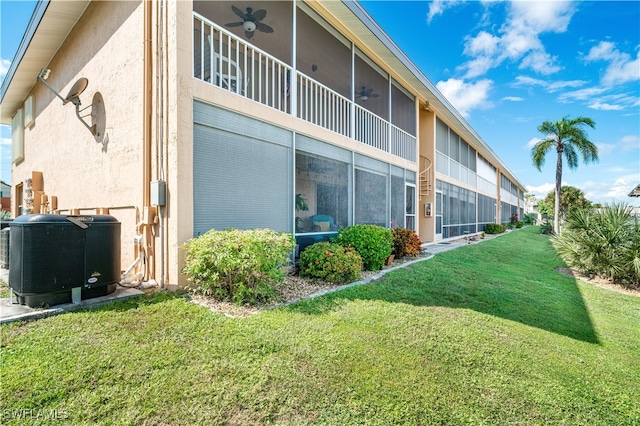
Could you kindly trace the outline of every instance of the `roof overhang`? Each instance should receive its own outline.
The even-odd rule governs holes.
[[[441,117],[456,127],[456,131],[466,140],[474,145],[480,154],[495,165],[513,182],[523,189],[526,188],[500,159],[491,148],[480,136],[435,86],[382,29],[371,17],[357,1],[351,0],[320,0],[316,1],[339,22],[376,54],[381,61],[389,66],[398,77],[411,87],[418,93],[418,97]]]
[[[10,124],[13,117],[31,91],[37,81],[37,76],[41,68],[48,65],[67,37],[90,2],[90,0],[77,0],[73,1],[59,0],[42,0],[37,3],[17,51],[0,89],[0,124]]]
[[[639,183],[628,195],[630,197],[640,197],[640,185]]]

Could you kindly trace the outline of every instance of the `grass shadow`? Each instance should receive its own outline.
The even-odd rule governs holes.
[[[184,298],[183,294],[177,292],[165,291],[155,291],[143,294],[119,300],[109,300],[97,305],[82,307],[69,311],[70,314],[76,313],[97,312],[123,312],[140,309],[141,307],[164,303],[174,299]]]
[[[563,265],[546,236],[537,233],[537,227],[530,227],[492,240],[439,254],[435,258],[390,273],[373,285],[366,285],[350,288],[312,300],[303,301],[287,308],[294,311],[311,315],[323,314],[336,309],[351,300],[377,300],[421,306],[432,306],[469,309],[521,323],[589,343],[600,343],[575,279],[558,274],[556,268]]]

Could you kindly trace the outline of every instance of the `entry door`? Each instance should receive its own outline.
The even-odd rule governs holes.
[[[442,230],[443,208],[443,196],[441,191],[436,191],[435,204],[435,217],[436,221],[435,240],[442,240]]]
[[[415,204],[415,198],[416,186],[413,184],[406,184],[405,197],[405,228],[408,230],[415,230],[415,213],[416,209]]]

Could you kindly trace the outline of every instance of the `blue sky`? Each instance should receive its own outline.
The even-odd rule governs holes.
[[[364,7],[395,42],[449,100],[527,188],[529,192],[541,198],[554,188],[556,152],[550,153],[541,173],[531,165],[530,147],[543,136],[536,129],[544,120],[558,120],[565,116],[588,116],[596,122],[596,130],[588,130],[589,139],[599,146],[600,161],[596,164],[580,163],[576,172],[564,167],[563,183],[581,188],[589,199],[595,202],[623,201],[640,206],[640,201],[626,196],[640,181],[640,1],[595,1],[591,2],[537,1],[361,1]],[[34,2],[1,0],[0,4],[1,26],[0,77],[4,76],[17,48],[34,6]],[[0,179],[10,183],[10,129],[2,125]]]

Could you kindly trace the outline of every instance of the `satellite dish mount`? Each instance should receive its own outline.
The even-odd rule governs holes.
[[[84,115],[80,114],[94,105],[88,105],[90,106],[80,109],[81,105],[80,96],[88,86],[88,79],[83,77],[79,79],[74,83],[66,97],[63,97],[46,82],[51,70],[43,67],[38,75],[37,80],[39,81],[59,98],[62,100],[63,106],[70,102],[75,105],[76,113],[77,117],[92,134],[92,135],[96,136],[96,125],[89,125],[84,118],[90,115],[90,113]]]

